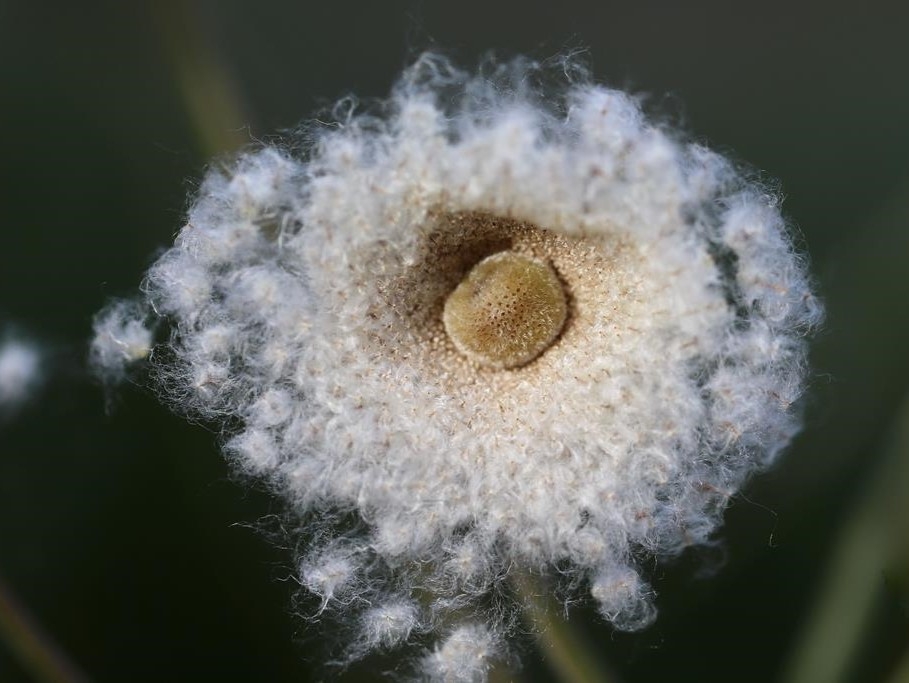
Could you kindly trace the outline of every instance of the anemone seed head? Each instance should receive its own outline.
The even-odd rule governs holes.
[[[239,468],[263,476],[320,530],[336,519],[359,519],[355,531],[311,534],[300,581],[320,595],[321,610],[335,610],[363,626],[352,656],[402,642],[413,632],[448,631],[449,639],[427,655],[422,672],[444,680],[481,680],[510,620],[497,613],[478,626],[483,596],[499,588],[514,568],[556,573],[582,586],[617,628],[641,629],[653,619],[652,591],[634,559],[646,555],[662,558],[710,538],[728,498],[750,473],[768,465],[799,429],[796,403],[803,392],[807,335],[820,321],[821,311],[773,195],[753,184],[727,160],[648,121],[632,96],[582,81],[536,90],[537,67],[520,61],[478,76],[460,72],[439,56],[426,55],[405,73],[378,116],[350,116],[333,129],[315,129],[305,160],[273,145],[242,155],[229,172],[211,170],[174,245],[147,274],[145,307],[168,320],[173,330],[155,374],[181,410],[239,427],[227,450]],[[122,319],[122,305],[97,321],[99,361],[120,362],[149,338]]]

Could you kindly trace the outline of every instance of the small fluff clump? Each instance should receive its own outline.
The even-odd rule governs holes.
[[[128,367],[136,362],[147,358],[151,351],[153,340],[153,331],[146,322],[146,316],[141,306],[134,302],[118,301],[111,304],[95,318],[89,360],[96,373],[108,381],[114,381],[122,379]]]
[[[440,637],[421,660],[419,676],[448,681],[483,680],[494,657],[508,656],[502,643],[515,620],[503,601],[515,571],[550,576],[572,595],[583,590],[617,629],[644,629],[654,618],[653,591],[639,570],[642,559],[668,557],[711,539],[728,501],[750,474],[769,466],[799,430],[798,404],[806,378],[806,339],[823,316],[774,195],[720,156],[646,119],[635,97],[578,79],[571,82],[520,60],[470,75],[429,54],[406,71],[389,98],[369,114],[344,116],[333,126],[308,129],[302,154],[272,145],[244,154],[229,168],[209,171],[175,243],[148,272],[139,304],[115,304],[96,321],[93,359],[103,373],[118,375],[128,361],[152,355],[156,378],[177,408],[228,427],[227,456],[241,471],[263,478],[289,501],[304,523],[299,580],[319,600],[318,615],[334,614],[358,631],[342,662],[419,638]],[[450,338],[443,319],[444,303],[477,264],[503,252],[547,265],[564,291],[564,321],[540,323],[547,336],[517,361],[479,363]],[[149,333],[158,317],[172,330],[158,353]]]
[[[43,352],[34,344],[8,334],[5,339],[0,339],[0,417],[11,414],[32,396],[41,383]]]

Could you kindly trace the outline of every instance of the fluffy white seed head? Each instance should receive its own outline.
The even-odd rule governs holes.
[[[145,286],[148,306],[167,319],[173,330],[156,375],[182,409],[237,428],[227,450],[240,468],[266,476],[319,531],[305,553],[300,580],[328,606],[344,606],[363,626],[363,641],[379,648],[403,637],[418,619],[367,605],[410,604],[417,594],[432,624],[447,624],[507,578],[510,567],[555,568],[588,587],[602,614],[620,628],[641,628],[653,619],[652,594],[631,557],[664,557],[710,539],[727,501],[749,474],[770,464],[798,430],[797,403],[804,389],[806,336],[822,318],[801,257],[794,251],[775,196],[752,184],[727,160],[648,121],[634,97],[588,83],[566,84],[561,91],[536,91],[533,66],[510,64],[491,76],[464,75],[436,56],[426,56],[404,75],[379,116],[348,117],[335,128],[314,130],[305,160],[273,147],[245,154],[230,171],[211,170],[173,247],[150,269]],[[522,263],[544,264],[556,280],[538,280],[555,312],[519,297],[512,308],[525,312],[500,327],[532,342],[490,357],[469,344],[483,324],[476,309],[452,299],[480,265],[504,251]],[[487,668],[493,625],[455,630],[427,661],[427,670],[442,680],[476,680]],[[103,369],[149,352],[142,313],[125,316],[116,307],[96,323],[95,358]],[[318,541],[335,520],[345,536],[344,551]],[[512,296],[513,280],[499,292]]]

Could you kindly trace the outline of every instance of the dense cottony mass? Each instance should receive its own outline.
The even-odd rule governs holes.
[[[670,556],[709,539],[727,502],[749,474],[770,464],[800,428],[796,404],[804,389],[806,340],[822,313],[772,192],[754,183],[726,159],[645,118],[635,97],[579,79],[543,87],[537,66],[517,61],[476,74],[464,73],[430,54],[406,71],[388,99],[364,115],[347,115],[334,125],[309,128],[303,153],[268,144],[208,173],[175,244],[148,271],[141,302],[114,304],[95,321],[94,358],[101,371],[115,377],[127,362],[152,352],[153,376],[176,407],[235,429],[225,449],[236,467],[267,479],[311,525],[300,566],[300,582],[357,632],[343,658],[352,659],[435,631],[437,644],[420,659],[420,677],[478,681],[504,648],[510,617],[482,598],[502,588],[512,571],[555,573],[568,591],[592,596],[604,617],[621,629],[641,629],[653,620],[652,592],[638,571],[637,558]],[[449,298],[470,278],[500,278],[492,295],[448,304]],[[489,324],[501,340],[518,339],[517,351],[485,360]],[[534,263],[535,276],[498,271],[501,263]],[[164,318],[170,337],[153,348],[149,330]],[[458,339],[457,324],[481,351]],[[470,320],[481,309],[492,323]]]

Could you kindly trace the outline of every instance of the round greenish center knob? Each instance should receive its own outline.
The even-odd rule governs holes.
[[[446,332],[457,349],[466,356],[485,366],[501,369],[517,367],[533,360],[554,342],[565,322],[568,309],[564,290],[554,270],[546,263],[521,254],[506,251],[490,256],[478,263],[448,297],[444,305],[443,321]]]

